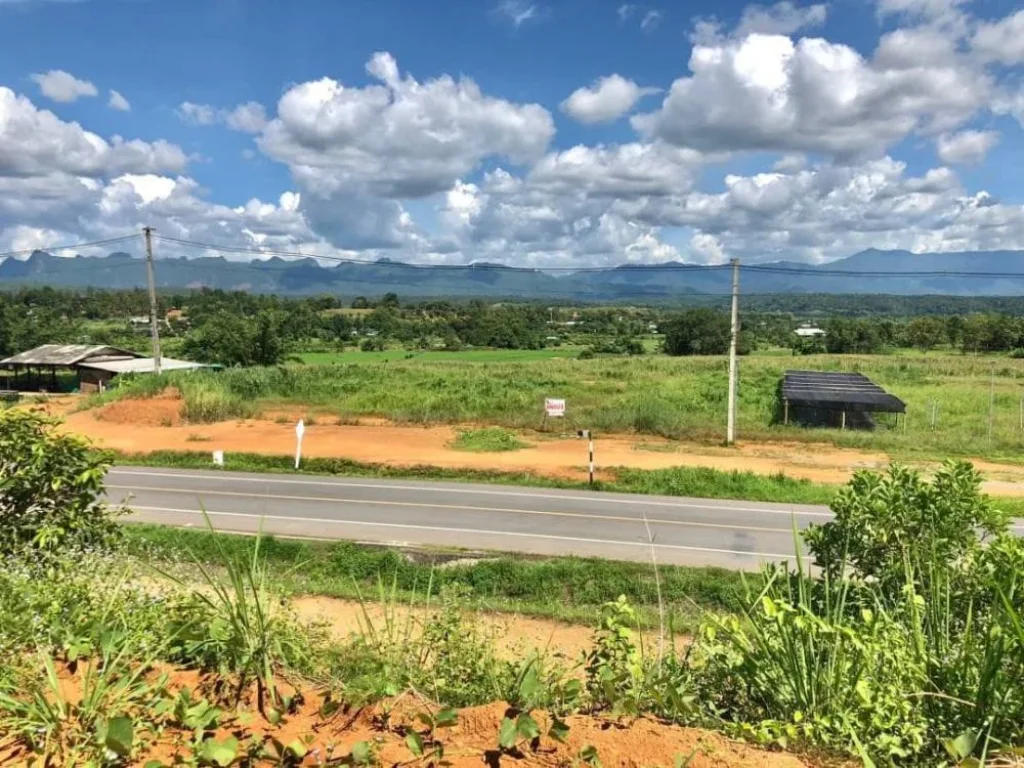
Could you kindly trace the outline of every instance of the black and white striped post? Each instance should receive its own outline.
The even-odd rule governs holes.
[[[594,481],[595,466],[594,459],[594,440],[592,432],[589,430],[578,430],[577,433],[579,437],[588,439],[589,443],[589,461],[588,465],[589,473],[589,485],[593,487]]]

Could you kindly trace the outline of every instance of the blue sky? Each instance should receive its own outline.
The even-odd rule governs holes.
[[[0,0],[0,252],[113,236],[149,223],[174,238],[258,249],[443,262],[494,261],[541,266],[679,260],[828,260],[868,247],[916,250],[1024,249],[1024,198],[1017,169],[1024,167],[1024,15],[1011,0],[842,0],[764,4],[508,0],[428,2],[409,0],[272,2],[259,0]]]

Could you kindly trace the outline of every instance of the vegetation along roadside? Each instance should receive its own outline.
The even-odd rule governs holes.
[[[906,469],[859,473],[832,501],[835,519],[804,534],[813,562],[774,564],[755,579],[741,580],[733,610],[703,610],[691,643],[643,640],[634,603],[625,595],[603,604],[589,650],[574,660],[540,650],[500,659],[457,579],[443,584],[442,568],[411,599],[432,609],[400,619],[389,585],[404,577],[385,562],[364,561],[364,577],[381,583],[386,616],[342,642],[296,616],[268,550],[287,543],[214,537],[184,541],[190,580],[133,546],[102,499],[105,461],[36,413],[0,412],[1,515],[8,524],[0,541],[0,764],[113,766],[402,765],[609,766],[646,765],[772,765],[776,757],[754,747],[786,750],[789,767],[858,760],[867,765],[1012,765],[1024,743],[1024,613],[1024,542],[1010,530],[1010,517],[980,494],[980,476],[966,463],[948,463],[930,481]],[[662,592],[659,605],[669,608],[678,594]]]

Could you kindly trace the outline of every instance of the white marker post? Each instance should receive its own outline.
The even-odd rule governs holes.
[[[302,442],[305,431],[304,421],[300,419],[296,425],[295,430],[297,441],[295,460],[295,469],[298,470],[300,465],[301,456]]]
[[[586,438],[589,442],[589,461],[588,465],[589,473],[589,485],[593,487],[594,481],[595,468],[594,455],[594,438],[592,432],[589,430],[578,430],[577,433],[580,438]]]

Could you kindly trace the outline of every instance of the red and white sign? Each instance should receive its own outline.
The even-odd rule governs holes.
[[[566,409],[566,399],[545,398],[545,412],[548,417],[557,418],[565,417]]]

